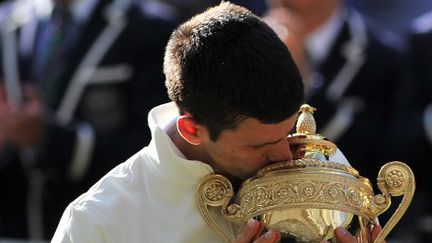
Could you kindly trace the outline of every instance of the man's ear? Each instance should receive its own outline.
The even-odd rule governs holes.
[[[200,137],[198,132],[199,128],[199,126],[196,122],[191,116],[185,115],[177,118],[177,129],[180,135],[184,140],[193,145],[197,145],[201,144],[201,137]]]

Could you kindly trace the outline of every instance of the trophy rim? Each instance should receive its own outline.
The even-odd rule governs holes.
[[[257,179],[257,178],[262,177],[269,173],[276,172],[298,169],[310,169],[331,170],[338,171],[352,176],[358,179],[361,177],[358,171],[354,168],[337,162],[327,161],[322,161],[318,159],[314,158],[299,158],[299,159],[276,162],[262,168],[257,172],[255,176],[252,177],[245,181],[246,182]]]
[[[337,210],[358,215],[373,221],[373,215],[371,215],[368,209],[374,195],[372,185],[368,179],[361,176],[353,167],[334,162],[323,162],[314,158],[303,158],[298,160],[278,162],[265,167],[260,170],[257,175],[244,181],[236,196],[235,200],[243,210],[237,217],[246,220],[246,218],[254,217],[266,212],[291,208],[305,209],[309,208],[333,210]],[[310,197],[301,192],[303,189],[308,190],[312,189],[316,191],[316,196]],[[266,203],[256,202],[258,193],[262,196],[268,197]],[[290,194],[292,198],[285,198],[280,197],[280,193]]]

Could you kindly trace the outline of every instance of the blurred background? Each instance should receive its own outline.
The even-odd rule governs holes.
[[[405,34],[408,29],[410,24],[413,19],[418,17],[432,10],[432,2],[428,0],[397,0],[393,1],[387,0],[376,1],[370,0],[348,0],[348,3],[352,5],[365,15],[375,19],[377,23],[390,30],[396,33]]]
[[[8,119],[6,113],[12,113],[4,100],[7,95],[2,94],[0,114],[0,206],[0,243],[38,243],[49,242],[62,211],[68,203],[82,193],[100,177],[135,151],[148,143],[149,139],[145,126],[147,111],[153,106],[167,100],[164,89],[160,87],[163,82],[161,60],[166,42],[173,28],[190,17],[219,2],[215,0],[131,0],[146,15],[118,38],[121,44],[111,46],[101,64],[125,63],[130,64],[133,70],[145,70],[153,73],[150,77],[139,73],[130,79],[132,83],[143,79],[152,84],[147,87],[135,86],[109,87],[94,92],[95,96],[89,95],[88,99],[97,104],[113,99],[112,107],[101,107],[110,110],[116,107],[116,95],[110,95],[115,89],[135,102],[125,102],[129,115],[100,113],[99,107],[84,106],[65,123],[55,125],[65,134],[75,129],[83,131],[78,124],[88,123],[95,130],[96,138],[106,142],[98,149],[104,154],[108,148],[114,152],[116,147],[105,141],[117,140],[118,135],[130,131],[130,137],[119,140],[119,144],[133,140],[137,142],[121,149],[107,163],[99,164],[100,156],[90,159],[89,171],[95,172],[82,177],[82,181],[65,181],[65,170],[49,163],[33,163],[30,168],[19,168],[25,172],[17,172],[24,180],[7,171],[12,162],[9,151],[21,146],[20,142],[2,141],[2,120]],[[376,27],[392,37],[379,44],[386,50],[378,49],[371,52],[374,59],[370,60],[372,76],[362,75],[359,80],[371,77],[369,89],[382,89],[376,94],[384,100],[374,100],[381,110],[374,113],[359,113],[358,128],[353,134],[372,133],[373,137],[361,136],[363,140],[344,139],[339,132],[337,137],[327,136],[341,147],[348,158],[359,171],[363,171],[374,180],[381,162],[399,160],[407,162],[413,169],[417,178],[418,190],[414,200],[406,215],[387,238],[387,243],[432,243],[432,216],[430,180],[430,163],[427,159],[432,149],[432,75],[432,38],[426,39],[432,32],[432,18],[420,17],[432,12],[432,0],[345,0],[347,10],[353,8]],[[319,86],[310,88],[316,93],[326,81],[325,67],[321,71],[315,63],[307,63],[310,53],[305,53],[303,45],[290,46],[289,40],[285,40],[306,79]],[[3,0],[0,4],[0,20],[2,31],[1,45],[3,55],[11,41],[3,36],[11,27],[7,21],[14,11],[15,3],[26,4],[38,4],[41,0]],[[324,115],[318,118],[318,127],[326,122],[326,117],[338,112],[348,99],[333,101],[315,99],[311,96],[311,101]],[[231,0],[235,3],[247,7],[259,16],[271,17],[270,6],[280,4],[279,0]],[[368,105],[368,99],[376,99],[370,91],[365,95],[355,90],[368,90],[362,86],[347,87],[348,98],[355,94],[354,104],[362,103],[357,108],[361,110],[374,109]],[[0,84],[6,86],[5,82],[9,59],[3,57]],[[403,64],[397,63],[377,68],[377,64],[393,63],[392,57],[387,50],[394,51]],[[154,99],[139,100],[143,95],[134,91],[142,88],[150,92]],[[37,206],[53,213],[47,218],[37,211]],[[78,2],[88,2],[92,6],[97,6],[98,0],[74,0]],[[126,52],[124,45],[136,47],[137,53]],[[340,115],[351,120],[353,111],[356,116],[357,109]],[[372,124],[385,113],[380,127]],[[32,64],[23,61],[23,70],[32,69]],[[106,128],[120,120],[127,121],[111,129]],[[401,200],[396,199],[389,211],[389,215]],[[75,141],[56,142],[56,150],[61,145]],[[312,5],[324,0],[304,0]],[[389,79],[380,85],[376,77]],[[73,45],[87,48],[85,41]],[[63,65],[63,60],[57,60],[52,66]],[[359,153],[369,157],[372,162],[367,162]],[[58,160],[72,154],[56,155]],[[27,16],[21,16],[18,22],[25,22]],[[125,74],[130,69],[115,69]],[[148,55],[145,60],[134,54]],[[40,189],[33,186],[43,184],[46,188]],[[382,216],[382,223],[387,221],[389,216]],[[378,133],[382,134],[382,139],[374,139]],[[153,38],[148,38],[146,32],[154,34]],[[16,41],[15,46],[20,46],[23,42]],[[365,144],[371,147],[365,149],[360,146]],[[25,219],[30,212],[32,220]],[[353,143],[356,151],[350,152]],[[33,59],[40,56],[35,51]],[[47,108],[57,109],[57,104]],[[66,65],[78,65],[67,61]],[[98,21],[91,30],[97,29]],[[382,72],[390,75],[375,75]],[[38,173],[43,173],[43,183],[41,178]],[[99,0],[109,4],[110,0]],[[147,19],[158,19],[154,23]],[[134,46],[138,42],[145,46]],[[65,78],[72,74],[65,72]],[[142,67],[137,64],[145,63]]]

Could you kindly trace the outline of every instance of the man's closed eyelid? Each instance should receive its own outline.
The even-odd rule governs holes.
[[[282,141],[283,139],[283,138],[275,141],[274,141],[261,144],[254,145],[250,145],[251,147],[256,148],[261,148],[267,145],[273,145],[278,143]]]

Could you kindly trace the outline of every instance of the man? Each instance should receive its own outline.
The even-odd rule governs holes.
[[[387,157],[390,140],[387,129],[391,120],[393,102],[395,94],[400,82],[405,76],[404,58],[399,48],[399,39],[387,31],[378,28],[353,9],[345,5],[344,0],[268,0],[269,8],[266,18],[279,34],[291,50],[305,80],[306,94],[306,102],[312,106],[319,108],[319,112],[314,116],[320,128],[319,133],[336,143],[344,153],[349,155],[350,161],[353,167],[358,168],[360,173],[371,180],[375,186],[378,171],[385,162],[399,158]]]
[[[299,73],[286,47],[268,26],[248,10],[226,1],[189,20],[173,32],[166,48],[164,70],[169,96],[173,102],[156,107],[148,115],[153,138],[149,145],[106,175],[87,192],[70,204],[63,215],[52,242],[222,242],[206,223],[195,202],[197,186],[202,178],[212,173],[224,175],[235,185],[255,174],[260,168],[273,162],[294,159],[287,138],[295,124],[299,107],[303,101],[303,84]],[[252,218],[243,232],[236,237],[231,231],[232,240],[236,242],[277,242],[280,238],[279,233],[271,230],[261,236],[263,225]],[[231,226],[219,212],[214,217],[227,228]]]
[[[165,44],[173,28],[166,11],[152,3],[139,5],[130,0],[57,0],[22,0],[5,2],[0,10],[1,14],[0,89],[0,189],[0,237],[17,238],[51,238],[62,212],[69,202],[76,197],[117,164],[131,155],[150,140],[150,133],[146,127],[146,112],[155,105],[168,100],[162,81],[162,57]]]
[[[414,222],[419,227],[408,227],[417,241],[410,239],[410,242],[432,242],[432,208],[428,206],[432,196],[430,188],[430,176],[429,172],[432,168],[430,161],[428,158],[432,149],[432,98],[431,94],[432,90],[432,45],[432,12],[428,12],[414,20],[408,36],[410,64],[411,70],[415,79],[403,83],[398,93],[398,100],[396,104],[396,112],[392,128],[393,140],[392,153],[394,157],[402,160],[409,161],[416,177],[416,182],[417,186],[415,199],[411,208],[408,212],[405,222]],[[408,233],[404,230],[403,234]]]

